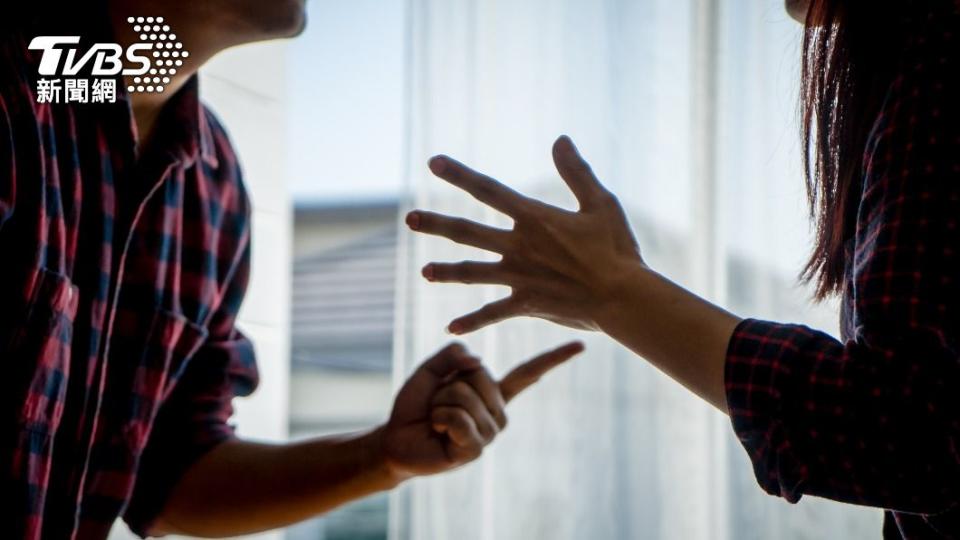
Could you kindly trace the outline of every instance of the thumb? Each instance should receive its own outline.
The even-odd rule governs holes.
[[[571,139],[565,135],[557,139],[553,147],[553,159],[558,172],[576,198],[582,209],[597,205],[604,195],[606,191],[593,172],[591,167],[581,155]]]

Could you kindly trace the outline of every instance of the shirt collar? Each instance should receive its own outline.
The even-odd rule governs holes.
[[[125,116],[130,128],[130,150],[142,156],[144,151],[158,155],[171,157],[183,166],[188,167],[200,161],[214,167],[218,164],[214,129],[199,96],[199,77],[195,74],[167,101],[157,119],[150,147],[137,149],[139,140],[130,95],[121,76],[116,77],[117,101],[112,107],[108,104],[96,104],[78,107],[100,115],[119,114]],[[60,24],[72,24],[70,33],[75,33],[88,42],[114,42],[114,37],[104,8],[99,4],[101,9],[96,16],[65,21]],[[36,83],[39,55],[31,53],[26,47],[31,34],[37,34],[42,29],[34,28],[22,34],[23,48],[29,67],[29,74],[32,84]]]
[[[188,167],[199,161],[216,168],[218,162],[216,154],[215,136],[206,111],[199,97],[199,86],[198,75],[193,75],[165,105],[157,121],[151,143],[150,152],[157,152],[171,156],[183,166]]]

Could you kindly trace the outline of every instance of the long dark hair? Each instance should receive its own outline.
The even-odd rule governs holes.
[[[855,232],[856,214],[862,187],[862,160],[868,136],[894,74],[893,70],[900,44],[897,20],[899,2],[888,0],[812,0],[806,20],[803,44],[801,90],[801,130],[805,177],[811,217],[815,222],[815,237],[813,251],[801,274],[802,281],[815,284],[815,297],[820,300],[842,291],[844,285],[845,245]]]

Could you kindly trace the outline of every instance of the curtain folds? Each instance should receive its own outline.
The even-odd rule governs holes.
[[[795,111],[800,29],[783,11],[782,0],[695,0],[409,0],[408,29],[407,145],[409,206],[453,214],[508,228],[510,221],[429,175],[425,164],[430,155],[445,152],[535,197],[571,208],[573,199],[551,165],[550,146],[558,134],[571,134],[601,179],[624,201],[648,263],[668,277],[743,314],[806,323],[834,332],[837,323],[833,306],[812,306],[794,278],[809,244],[799,163]],[[733,436],[729,421],[644,362],[603,336],[578,333],[539,321],[517,319],[479,332],[463,340],[498,374],[532,354],[575,337],[586,340],[588,352],[550,375],[510,405],[510,426],[478,462],[445,477],[418,480],[395,493],[391,507],[391,538],[424,540],[877,538],[880,512],[806,498],[796,507],[764,494],[754,480],[747,457]],[[395,373],[399,382],[425,357],[451,339],[442,330],[452,318],[508,293],[504,288],[427,284],[418,270],[428,261],[484,260],[493,256],[437,239],[403,233],[401,239]]]

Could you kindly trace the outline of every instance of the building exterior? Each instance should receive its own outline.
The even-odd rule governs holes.
[[[398,226],[398,207],[394,200],[352,204],[300,204],[294,211],[294,232],[292,294],[290,434],[294,438],[360,430],[381,423],[389,412],[392,401],[391,379]],[[388,496],[380,495],[348,506],[327,516],[290,528],[286,536],[291,540],[371,540],[387,538]]]

